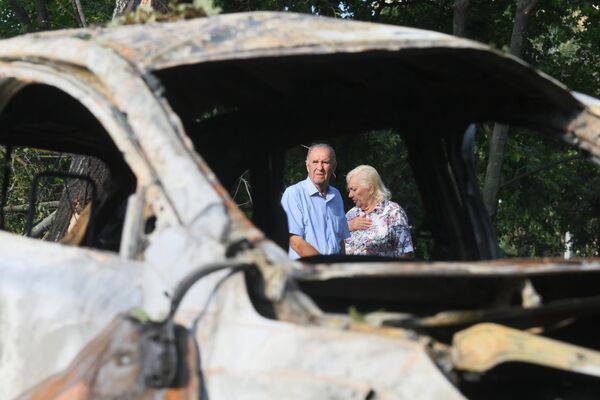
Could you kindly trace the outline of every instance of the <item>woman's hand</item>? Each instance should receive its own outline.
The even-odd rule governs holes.
[[[372,221],[364,215],[356,217],[348,222],[349,229],[350,231],[365,230],[369,228],[372,224]]]

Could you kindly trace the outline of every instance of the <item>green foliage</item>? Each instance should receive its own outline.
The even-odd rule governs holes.
[[[135,320],[142,323],[147,323],[151,321],[152,320],[150,316],[144,309],[140,308],[135,308],[129,311],[129,316]]]
[[[348,314],[352,322],[361,323],[365,322],[365,315],[359,312],[356,306],[350,306],[348,309]]]
[[[47,2],[49,25],[50,29],[78,28],[79,25],[74,8],[69,0],[51,0]],[[17,16],[13,7],[9,0],[0,0],[0,38],[5,38],[28,32],[27,28]],[[84,11],[87,23],[91,25],[96,24],[102,24],[111,20],[113,8],[115,4],[114,0],[81,0],[82,7]],[[19,0],[18,2],[25,10],[34,30],[41,30],[43,29],[38,20],[36,4],[35,0]]]
[[[571,3],[553,2],[548,5],[546,14],[551,14],[551,23],[536,19],[536,23],[532,26],[530,40],[532,45],[530,54],[531,60],[535,66],[548,73],[566,84],[572,89],[596,96],[600,96],[600,72],[597,67],[600,63],[600,10],[592,5],[595,2],[579,1]]]
[[[537,256],[560,256],[565,250],[564,236],[567,231],[573,235],[573,247],[577,256],[597,256],[600,246],[600,169],[580,156],[567,144],[556,138],[537,135],[533,132],[522,129],[514,129],[509,136],[503,167],[504,182],[500,188],[498,213],[495,222],[501,248],[505,256]],[[484,134],[478,144],[477,151],[480,158],[478,164],[480,176],[484,175],[487,155],[487,138]],[[483,127],[479,131],[486,131]]]
[[[28,208],[31,207],[30,200],[30,195],[33,189],[34,176],[42,172],[50,170],[55,171],[68,172],[72,156],[59,153],[45,151],[29,148],[17,148],[12,151],[10,163],[11,173],[11,178],[8,183],[7,199],[4,206],[5,212],[5,230],[12,232],[23,234]],[[52,213],[56,207],[50,207],[43,204],[45,203],[59,200],[64,187],[64,180],[59,178],[50,178],[40,180],[36,188],[37,192],[37,200],[35,204],[34,223],[39,222]],[[5,149],[3,145],[0,151],[2,158],[2,167],[6,165],[7,161]],[[0,181],[4,184],[4,168],[2,168]],[[23,207],[18,211],[10,210],[15,206]]]
[[[14,36],[26,32],[26,31],[16,17],[14,11],[10,7],[7,0],[0,0],[0,38],[5,38]]]

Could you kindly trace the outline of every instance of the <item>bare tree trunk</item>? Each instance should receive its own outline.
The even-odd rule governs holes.
[[[109,177],[109,172],[103,162],[90,157],[80,156],[74,156],[70,168],[69,172],[73,174],[77,174],[90,177],[95,183],[97,190],[95,194],[87,182],[81,179],[72,179],[68,180],[62,194],[53,224],[45,240],[54,241],[58,241],[62,239],[68,231],[69,227],[76,220],[94,194],[97,198],[102,195],[102,190]]]
[[[466,10],[469,4],[469,0],[455,0],[454,5],[453,28],[453,34],[457,36],[466,37]]]
[[[115,2],[115,6],[113,12],[113,19],[114,19],[135,9],[139,5],[140,1],[141,0],[116,0]]]
[[[37,16],[39,25],[42,30],[48,30],[49,28],[49,24],[47,7],[46,0],[36,0],[37,10]]]
[[[9,0],[11,4],[16,16],[25,28],[27,32],[32,32],[34,29],[33,25],[25,8],[16,0]]]
[[[78,23],[81,27],[87,27],[87,22],[86,20],[84,11],[80,0],[71,0],[71,3],[75,11],[75,15],[77,19]]]
[[[509,130],[508,126],[501,124],[495,124],[490,143],[489,155],[483,191],[483,198],[486,209],[491,218],[495,218],[497,210],[498,198],[498,193],[500,185],[503,157]],[[513,29],[511,36],[510,47],[511,54],[521,58],[524,38],[528,19],[538,0],[518,0]]]
[[[115,0],[115,7],[113,13],[113,19],[127,13],[135,11],[142,4],[151,6],[156,10],[160,12],[164,13],[168,12],[168,0]]]

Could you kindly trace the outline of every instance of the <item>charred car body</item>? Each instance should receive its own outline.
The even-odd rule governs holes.
[[[493,121],[532,128],[568,141],[597,164],[600,159],[600,107],[596,100],[571,92],[518,60],[470,41],[427,31],[290,14],[249,13],[154,25],[32,34],[0,42],[1,141],[7,153],[19,146],[97,157],[111,171],[108,183],[100,186],[80,246],[71,246],[0,232],[0,398],[48,398],[242,398],[397,399],[514,396],[519,382],[524,398],[545,389],[552,393],[597,391],[600,372],[600,345],[592,333],[598,328],[600,260],[501,260],[497,241],[480,197],[472,162],[472,122]],[[287,228],[279,205],[285,149],[317,139],[391,127],[400,128],[426,211],[431,218],[433,262],[327,257],[297,262],[287,259]],[[252,222],[236,206],[227,191],[247,169],[253,181]],[[387,310],[357,321],[338,311],[353,306]],[[133,309],[144,309],[144,317],[131,315]]]

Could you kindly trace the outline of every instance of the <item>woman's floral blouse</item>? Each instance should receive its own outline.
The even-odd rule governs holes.
[[[377,204],[376,207],[366,216],[372,221],[372,225],[368,229],[352,231],[350,238],[345,240],[345,248],[346,254],[365,255],[396,256],[400,256],[413,250],[412,242],[407,217],[403,209],[397,203],[386,200]],[[354,207],[346,213],[347,222],[361,215],[366,215],[359,207]]]

